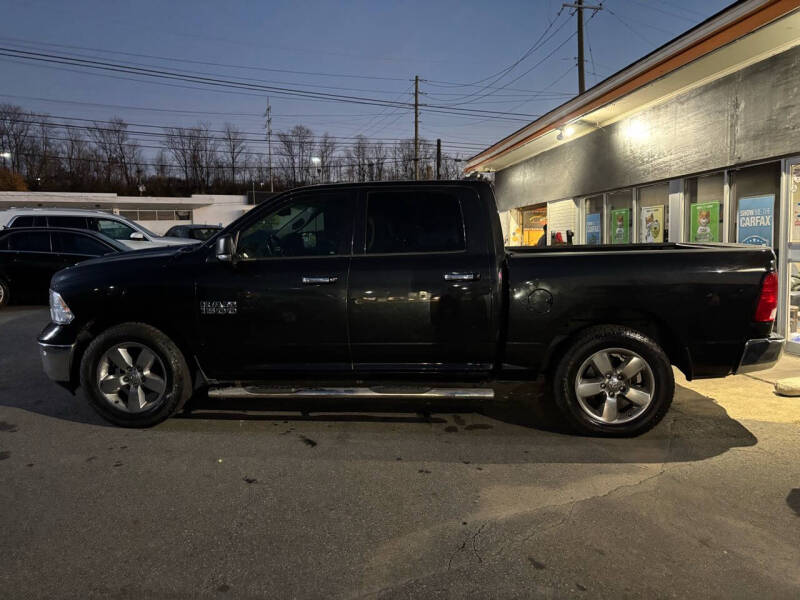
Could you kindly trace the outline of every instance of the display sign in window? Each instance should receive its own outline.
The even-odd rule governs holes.
[[[773,194],[760,196],[744,197],[739,200],[737,215],[737,242],[752,245],[773,246],[773,212],[776,198]]]
[[[720,242],[720,204],[716,202],[710,202],[708,203],[699,203],[691,204],[691,210],[689,236],[690,242]]]
[[[626,244],[630,242],[630,229],[629,216],[630,210],[626,208],[622,209],[616,209],[611,211],[611,244]]]
[[[657,205],[655,206],[644,206],[640,208],[641,220],[640,229],[643,243],[662,243],[664,240],[664,205]]]

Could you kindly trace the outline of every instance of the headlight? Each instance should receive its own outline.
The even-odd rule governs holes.
[[[74,315],[59,293],[52,290],[50,290],[49,295],[50,313],[51,321],[54,323],[64,325],[69,324],[74,319]]]

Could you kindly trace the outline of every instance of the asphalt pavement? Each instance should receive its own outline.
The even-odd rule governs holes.
[[[48,319],[46,308],[11,307],[0,312],[0,598],[697,598],[800,598],[800,399],[775,397],[768,382],[740,376],[711,384],[679,382],[674,406],[662,424],[638,439],[608,440],[574,436],[561,431],[541,385],[531,384],[503,391],[489,406],[369,406],[303,405],[303,412],[272,404],[207,401],[150,430],[126,430],[107,425],[83,402],[44,378],[34,338]]]

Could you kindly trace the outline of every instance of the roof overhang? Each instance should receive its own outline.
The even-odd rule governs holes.
[[[746,0],[733,5],[648,55],[473,157],[467,163],[466,172],[491,172],[506,168],[562,144],[623,119],[639,111],[789,49],[800,44],[800,0]],[[633,123],[632,127],[646,126]]]

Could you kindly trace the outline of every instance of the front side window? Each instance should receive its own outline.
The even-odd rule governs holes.
[[[459,199],[455,192],[423,191],[390,191],[372,193],[368,196],[366,250],[368,254],[461,251],[465,249],[465,240],[463,220]]]
[[[28,233],[22,232],[9,235],[8,244],[8,249],[14,251],[43,252],[51,252],[50,241],[50,234],[46,232],[32,232]]]
[[[112,219],[96,218],[90,218],[90,229],[96,231],[116,240],[126,240],[130,239],[131,234],[135,232],[135,229],[124,223]]]
[[[91,256],[100,256],[114,252],[107,245],[87,235],[76,234],[63,232],[54,232],[53,237],[54,251],[67,254],[75,254]]]
[[[353,206],[352,196],[348,193],[316,193],[297,196],[269,212],[239,232],[237,252],[241,259],[259,259],[277,257],[324,256],[347,254],[351,252],[352,238]]]

